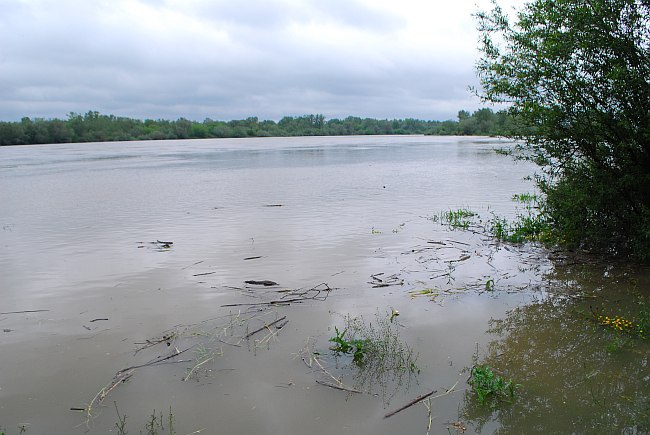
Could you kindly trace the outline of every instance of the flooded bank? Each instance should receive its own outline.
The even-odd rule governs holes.
[[[533,190],[525,179],[535,169],[494,153],[493,148],[504,145],[488,138],[350,137],[179,141],[59,145],[1,149],[0,286],[2,297],[0,320],[0,425],[8,434],[19,433],[23,424],[29,433],[118,433],[123,416],[130,434],[144,430],[153,411],[162,412],[168,434],[170,408],[175,433],[363,433],[491,433],[500,429],[506,432],[648,432],[650,386],[647,340],[618,333],[595,319],[593,309],[632,319],[639,315],[639,301],[648,301],[649,271],[635,267],[561,259],[539,247],[501,245],[480,232],[455,230],[430,218],[438,212],[463,207],[487,216],[514,216],[512,195]],[[370,379],[350,354],[332,352],[333,338],[361,318],[360,338],[391,336],[412,350],[416,371],[394,364],[379,365]],[[478,404],[467,381],[470,367],[486,363],[519,386],[512,402]],[[430,397],[386,419],[386,415],[435,390]],[[383,333],[361,335],[371,327]]]

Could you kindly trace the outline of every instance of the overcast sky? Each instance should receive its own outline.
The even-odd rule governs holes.
[[[18,120],[23,117],[65,118],[68,113],[96,110],[102,113],[139,118],[239,119],[251,116],[278,121],[284,115],[323,114],[328,118],[352,116],[387,118],[453,119],[460,109],[476,110],[481,104],[466,88],[476,83],[474,68],[478,38],[472,13],[490,5],[486,0],[88,0],[0,0],[0,120]]]

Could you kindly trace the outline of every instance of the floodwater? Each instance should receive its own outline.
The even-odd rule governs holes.
[[[535,168],[493,152],[508,143],[489,138],[385,137],[270,138],[73,144],[0,148],[0,428],[8,434],[153,433],[150,416],[155,410],[157,433],[170,433],[169,417],[176,434],[276,434],[573,433],[647,433],[650,429],[650,373],[648,340],[615,332],[595,322],[589,309],[633,319],[649,296],[650,271],[640,267],[572,258],[534,246],[510,246],[496,243],[479,230],[492,215],[515,217],[517,210],[511,195],[534,191],[529,177]],[[376,339],[393,342],[382,358],[356,366],[349,355],[334,355],[329,339],[353,323]],[[486,363],[518,385],[513,401],[478,403],[466,381],[473,364]],[[470,231],[454,230],[431,217],[461,207],[480,213]],[[387,414],[434,390],[432,397],[385,419]],[[250,280],[277,282],[272,286],[249,284]]]

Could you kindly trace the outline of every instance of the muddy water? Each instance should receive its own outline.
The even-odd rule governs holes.
[[[650,272],[636,267],[553,260],[542,248],[498,245],[478,231],[455,231],[430,219],[437,212],[466,206],[487,218],[494,214],[515,216],[511,195],[533,190],[525,179],[534,169],[494,153],[493,148],[504,145],[487,138],[345,137],[333,138],[248,139],[33,146],[0,149],[0,313],[0,378],[0,427],[13,435],[24,425],[29,433],[118,433],[118,409],[130,434],[143,430],[152,411],[163,411],[166,432],[170,408],[176,433],[204,433],[333,434],[427,433],[458,432],[648,432],[650,396],[647,341],[633,339],[613,351],[606,346],[618,337],[589,318],[589,307],[605,305],[610,312],[632,317],[640,299],[647,300]],[[369,380],[345,355],[335,359],[327,339],[346,326],[345,316],[360,317],[366,325],[388,325],[417,355],[417,372],[384,370]],[[466,368],[483,361],[521,385],[513,403],[481,407],[468,391]],[[386,419],[383,415],[435,389],[430,411],[420,403]],[[335,378],[363,393],[352,393],[324,386]],[[273,280],[279,285],[268,287],[246,284],[245,280]]]

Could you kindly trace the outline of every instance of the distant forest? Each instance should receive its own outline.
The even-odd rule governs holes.
[[[179,139],[304,136],[371,135],[403,135],[414,134],[437,135],[478,135],[493,136],[506,135],[513,132],[517,124],[506,111],[494,112],[490,109],[484,108],[471,113],[464,110],[459,111],[457,120],[439,121],[428,121],[413,119],[378,120],[369,118],[349,117],[342,119],[325,119],[324,115],[286,116],[278,122],[270,120],[261,121],[255,116],[243,120],[219,121],[208,119],[198,122],[181,118],[175,121],[146,119],[142,120],[101,114],[92,110],[84,114],[70,113],[65,120],[58,119],[24,118],[18,122],[0,122],[0,145],[119,141]]]

